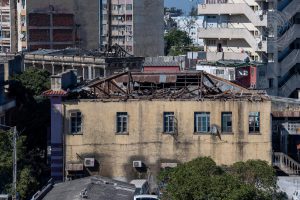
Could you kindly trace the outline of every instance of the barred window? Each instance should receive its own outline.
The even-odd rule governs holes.
[[[174,133],[175,131],[175,117],[174,112],[164,112],[164,132],[167,133]]]
[[[128,113],[126,112],[117,112],[116,121],[117,121],[116,123],[117,129],[116,127],[117,133],[127,133],[128,131]]]
[[[77,111],[75,112],[71,112],[70,115],[70,120],[71,126],[70,124],[71,129],[71,133],[74,134],[78,134],[82,132],[82,116],[81,112]]]
[[[256,133],[260,132],[260,113],[258,112],[250,112],[249,115],[249,133]]]

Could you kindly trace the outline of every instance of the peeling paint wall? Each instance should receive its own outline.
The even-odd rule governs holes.
[[[95,157],[99,164],[100,169],[96,169],[95,173],[99,173],[104,176],[113,177],[121,177],[128,180],[139,177],[132,165],[132,160],[142,160],[152,174],[157,174],[162,162],[186,162],[200,156],[210,156],[219,164],[229,165],[235,162],[250,159],[260,159],[271,162],[271,136],[270,123],[271,101],[260,102],[240,101],[201,101],[136,101],[132,100],[125,102],[107,102],[82,100],[79,102],[65,102],[65,117],[64,128],[66,143],[66,162],[73,161],[73,162],[80,161],[77,155],[83,157]],[[221,128],[221,112],[232,112],[233,124],[233,134],[221,134],[222,141],[216,136],[210,134],[194,135],[194,112],[210,112],[210,122]],[[83,116],[83,135],[70,135],[69,126],[68,113],[72,110],[80,110]],[[178,135],[174,136],[168,135],[163,133],[163,112],[174,112],[178,122]],[[116,135],[116,112],[128,112],[128,125],[129,135]],[[250,135],[248,129],[248,116],[249,112],[260,112],[260,134]]]

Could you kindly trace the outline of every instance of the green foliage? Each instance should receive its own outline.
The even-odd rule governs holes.
[[[0,192],[8,193],[12,193],[12,181],[13,181],[12,177],[13,155],[13,150],[12,141],[13,135],[11,131],[0,131]],[[17,164],[18,168],[17,183],[17,190],[20,194],[21,198],[27,197],[25,196],[34,192],[33,190],[37,188],[37,181],[35,177],[31,174],[32,168],[26,165],[30,162],[26,156],[26,148],[24,144],[26,137],[21,135],[17,140],[17,159],[18,157]]]
[[[226,169],[218,166],[216,164],[211,158],[206,157],[202,157],[180,165],[173,169],[162,171],[159,176],[159,180],[164,183],[166,183],[165,191],[163,191],[163,199],[182,200],[204,200],[208,199],[221,200],[250,200],[257,199],[262,200],[281,199],[285,199],[284,195],[280,194],[276,192],[276,177],[272,167],[263,161],[249,161],[245,163],[241,162],[235,164]]]
[[[20,74],[15,76],[14,79],[15,80],[21,82],[23,87],[24,86],[27,89],[30,94],[34,96],[38,96],[40,95],[46,90],[50,88],[50,74],[48,71],[36,69],[35,68],[31,68]]]
[[[188,36],[187,32],[176,29],[173,29],[165,35],[165,41],[166,45],[165,50],[166,55],[171,55],[173,56],[185,54],[187,50],[186,48],[192,43],[192,39]]]
[[[47,150],[47,131],[50,126],[50,100],[39,95],[44,91],[50,88],[50,80],[49,73],[43,70],[31,69],[27,71],[14,77],[9,86],[9,95],[16,99],[16,107],[13,113],[13,118],[15,119],[17,128],[21,133],[20,137],[18,139],[18,167],[17,190],[22,199],[27,199],[49,180],[50,175],[50,171],[47,165],[47,158],[46,154]],[[4,134],[0,134],[0,191],[11,192],[12,172],[12,154],[11,137],[9,132]]]

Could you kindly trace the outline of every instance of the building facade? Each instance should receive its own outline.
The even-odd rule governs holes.
[[[0,52],[5,53],[13,51],[15,51],[17,42],[16,39],[16,30],[14,25],[15,19],[16,3],[15,1],[7,0],[2,0],[0,3]]]
[[[199,29],[200,37],[204,39],[206,51],[241,52],[246,52],[250,59],[261,62],[265,65],[259,66],[257,79],[258,88],[267,90],[268,94],[294,98],[298,98],[299,82],[299,46],[300,0],[256,1],[248,0],[244,1],[234,0],[224,0],[220,1],[212,0],[206,0],[203,4],[199,5],[198,10],[199,14],[204,16],[204,28]]]
[[[65,177],[74,178],[83,176],[87,174],[96,174],[126,180],[130,180],[139,177],[149,178],[149,176],[155,177],[162,168],[174,166],[201,156],[210,156],[219,164],[229,165],[239,161],[244,161],[250,159],[260,159],[271,163],[271,142],[270,121],[271,103],[266,95],[244,89],[227,81],[203,72],[195,73],[130,73],[126,72],[101,80],[93,81],[88,86],[92,94],[91,98],[79,98],[64,100],[62,96],[56,97],[59,93],[63,95],[67,94],[52,90],[44,93],[51,98],[53,103],[52,110],[52,144],[61,144],[53,156],[62,155],[64,159],[60,166],[64,166],[64,170],[60,172],[60,178]],[[233,93],[228,93],[229,87]]]
[[[118,44],[131,54],[137,56],[160,56],[164,55],[164,42],[163,38],[164,30],[164,0],[158,0],[155,1],[151,0],[104,0],[103,15],[102,42],[101,40],[102,46],[109,45]]]
[[[296,0],[286,1],[282,0],[280,1],[270,2],[272,8],[268,13],[269,22],[268,37],[268,64],[260,70],[259,74],[260,88],[265,88],[270,94],[279,96],[296,98],[300,98],[298,94],[300,86],[299,78],[300,46],[300,0]]]
[[[131,54],[138,56],[154,56],[163,55],[164,42],[163,41],[163,0],[154,1],[148,0],[90,0],[88,3],[83,0],[50,0],[43,1],[37,0],[24,0],[17,3],[17,21],[16,21],[18,32],[18,51],[24,50],[53,49],[63,49],[69,47],[74,47],[86,49],[105,49],[115,44],[118,44]]]
[[[24,70],[31,67],[46,70],[53,75],[59,74],[71,69],[77,71],[77,75],[80,79],[85,80],[92,80],[98,78],[104,78],[113,74],[123,72],[128,70],[135,71],[142,71],[144,57],[138,57],[128,56],[127,52],[123,51],[118,46],[114,46],[117,48],[114,52],[107,51],[106,53],[102,53],[97,51],[86,51],[79,49],[50,50],[40,50],[29,52],[24,54]],[[119,54],[115,52],[118,50]]]

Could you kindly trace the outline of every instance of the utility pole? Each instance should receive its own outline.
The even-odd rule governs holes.
[[[9,128],[12,130],[13,136],[12,140],[13,150],[13,186],[12,184],[13,190],[13,194],[14,200],[18,200],[17,191],[17,139],[18,133],[17,135],[17,130],[16,126],[13,127],[1,124],[0,123],[0,127]]]
[[[15,199],[17,199],[17,130],[15,125],[13,128],[13,188]]]

